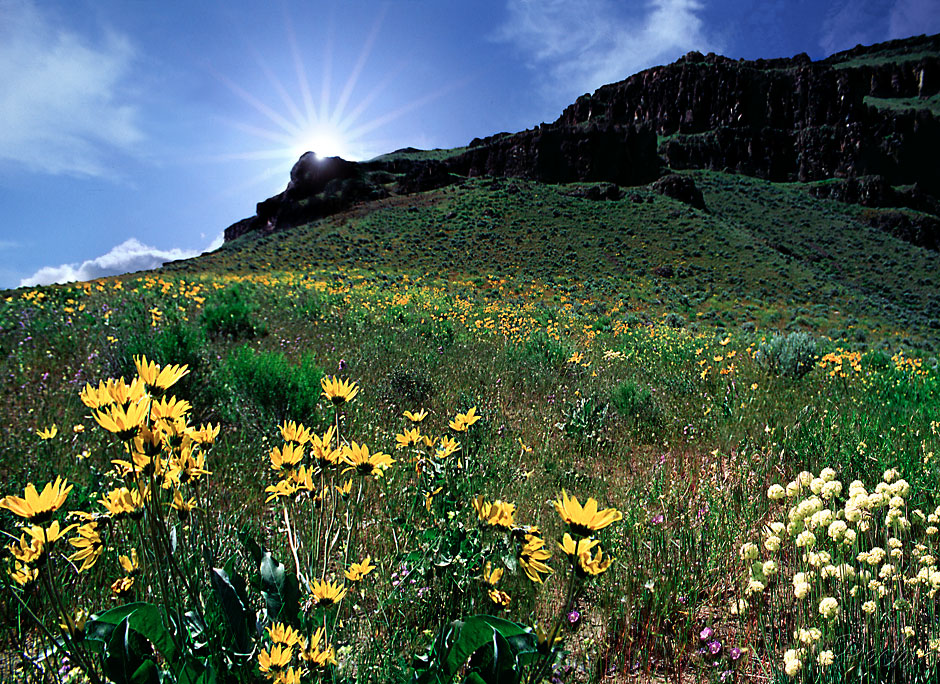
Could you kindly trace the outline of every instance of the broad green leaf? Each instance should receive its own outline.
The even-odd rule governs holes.
[[[252,642],[249,631],[249,624],[253,617],[246,605],[247,601],[244,595],[244,588],[243,584],[236,575],[231,578],[223,569],[213,567],[211,576],[212,582],[223,608],[230,629],[232,633],[236,649],[239,654],[249,654],[252,649]]]

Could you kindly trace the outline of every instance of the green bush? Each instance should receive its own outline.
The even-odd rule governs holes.
[[[807,374],[814,367],[818,352],[818,343],[812,335],[804,332],[795,332],[784,335],[776,335],[768,341],[763,342],[759,347],[757,357],[759,364],[774,375],[796,378],[800,378]]]
[[[544,370],[562,367],[570,355],[569,351],[558,341],[540,331],[530,336],[522,345],[513,344],[507,347],[507,357],[511,365],[519,369],[532,370]]]
[[[209,299],[204,308],[201,317],[201,321],[210,337],[229,337],[234,339],[249,338],[267,333],[265,323],[256,320],[253,315],[256,307],[251,301],[241,285],[235,285],[218,292]]]
[[[655,422],[659,417],[659,409],[655,402],[649,389],[639,385],[635,381],[627,380],[617,385],[612,391],[610,402],[619,416],[626,418],[632,418],[641,422]]]
[[[298,365],[293,365],[283,353],[258,351],[244,345],[230,353],[223,362],[218,372],[215,387],[217,398],[216,404],[224,420],[235,423],[243,418],[246,409],[254,411],[263,422],[272,418],[278,422],[289,419],[301,421],[308,424],[315,423],[317,418],[317,405],[321,391],[320,380],[324,374],[311,355],[304,355]]]

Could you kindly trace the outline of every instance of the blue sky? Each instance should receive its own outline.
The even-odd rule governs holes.
[[[167,259],[196,254],[214,245],[227,225],[254,213],[255,203],[284,189],[292,163],[306,149],[360,160],[402,147],[453,147],[499,131],[516,131],[556,118],[578,95],[694,50],[747,58],[787,56],[806,51],[813,59],[863,43],[940,31],[940,0],[639,0],[517,0],[346,2],[214,0],[0,0],[0,287],[98,276],[155,266]]]

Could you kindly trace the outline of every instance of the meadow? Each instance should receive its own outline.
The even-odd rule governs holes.
[[[0,303],[0,358],[5,404],[0,443],[0,526],[5,538],[0,609],[3,680],[29,682],[304,682],[937,681],[940,625],[937,619],[940,421],[937,361],[885,334],[885,344],[768,324],[725,326],[692,310],[642,309],[615,289],[584,288],[575,277],[431,276],[413,269],[314,268],[177,270],[7,293]]]

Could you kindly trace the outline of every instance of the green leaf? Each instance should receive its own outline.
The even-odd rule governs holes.
[[[159,672],[153,661],[145,660],[135,671],[129,680],[129,684],[159,684],[160,679]]]
[[[265,601],[268,620],[272,622],[280,621],[293,625],[297,625],[299,610],[299,587],[296,575],[292,572],[286,570],[285,566],[274,559],[269,552],[264,552],[260,568],[262,583],[262,595]]]
[[[244,583],[238,575],[233,575],[231,579],[223,569],[213,567],[211,576],[212,582],[223,608],[230,629],[232,633],[237,653],[246,655],[252,652],[252,641],[249,631],[249,625],[253,620],[253,614],[247,607],[247,599],[244,592]]]
[[[100,615],[86,625],[86,635],[90,638],[105,641],[110,640],[112,636],[112,630],[108,629],[108,625],[117,626],[126,621],[128,627],[148,639],[167,661],[175,662],[179,654],[171,634],[167,629],[160,608],[152,604],[144,602],[136,602],[114,608]]]
[[[459,625],[457,635],[453,642],[444,659],[444,670],[445,674],[452,677],[460,670],[474,652],[486,645],[494,641],[496,631],[505,640],[506,638],[531,632],[530,628],[518,624],[498,617],[485,615],[478,615],[467,618]]]

